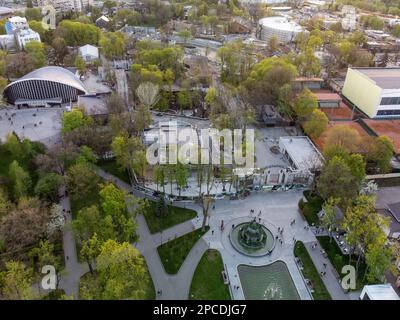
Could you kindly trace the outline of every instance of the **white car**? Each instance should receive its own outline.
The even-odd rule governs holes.
[[[221,200],[225,198],[226,197],[222,194],[216,194],[214,197],[215,200]]]

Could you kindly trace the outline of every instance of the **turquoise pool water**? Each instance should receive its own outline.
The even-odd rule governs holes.
[[[298,293],[288,269],[285,263],[281,261],[277,261],[267,266],[260,266],[238,265],[238,271],[244,294],[246,300],[300,300],[300,297]]]

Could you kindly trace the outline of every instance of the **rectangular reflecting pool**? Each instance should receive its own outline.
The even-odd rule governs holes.
[[[238,265],[238,271],[244,294],[246,300],[300,300],[300,297],[298,293],[288,269],[285,263],[281,261],[277,261],[269,265],[261,266]]]

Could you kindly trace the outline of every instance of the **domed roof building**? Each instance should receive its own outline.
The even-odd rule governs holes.
[[[25,105],[32,106],[61,104],[76,101],[79,95],[87,94],[88,91],[78,77],[70,71],[64,68],[55,66],[46,66],[31,72],[11,83],[4,89],[4,98],[10,103],[18,106]]]

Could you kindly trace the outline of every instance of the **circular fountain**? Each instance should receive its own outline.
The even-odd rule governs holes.
[[[229,237],[232,245],[237,251],[246,255],[255,257],[270,254],[274,248],[275,244],[275,240],[273,235],[271,231],[263,225],[257,222],[255,218],[250,222],[241,223],[232,229]]]

